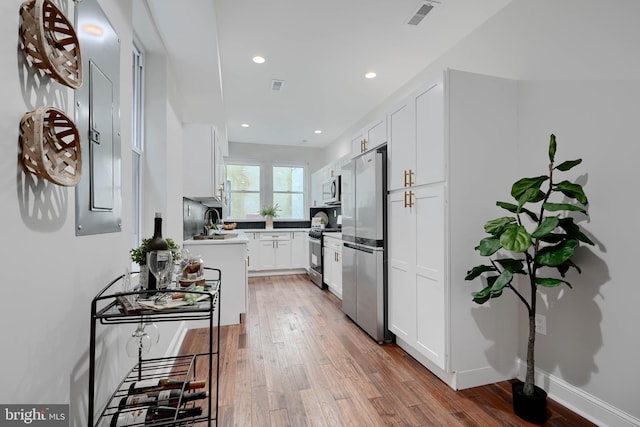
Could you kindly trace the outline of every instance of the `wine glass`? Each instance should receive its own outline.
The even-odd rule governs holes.
[[[147,265],[151,273],[156,277],[158,289],[164,289],[168,287],[168,279],[167,277],[173,266],[173,258],[171,250],[155,250],[147,253]]]
[[[144,355],[148,353],[152,344],[150,336],[145,332],[143,323],[139,323],[136,329],[128,340],[126,344],[126,352],[129,357],[138,357]]]

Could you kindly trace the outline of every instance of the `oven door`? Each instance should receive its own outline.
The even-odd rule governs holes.
[[[314,283],[321,288],[323,287],[322,272],[322,248],[321,239],[315,238],[308,236],[309,248],[309,275],[313,283]]]

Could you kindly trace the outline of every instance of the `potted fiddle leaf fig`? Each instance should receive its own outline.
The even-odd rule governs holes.
[[[476,248],[481,256],[489,258],[487,263],[476,266],[467,272],[466,281],[482,277],[485,288],[473,294],[473,301],[480,304],[501,296],[505,290],[513,291],[528,313],[528,339],[526,361],[526,373],[524,382],[514,382],[512,386],[514,411],[520,417],[530,422],[541,423],[546,420],[546,391],[534,385],[534,354],[536,333],[535,326],[537,295],[540,288],[548,288],[566,285],[573,288],[566,278],[566,273],[572,269],[582,272],[573,259],[575,251],[581,243],[594,244],[583,232],[574,219],[573,215],[588,215],[587,208],[588,200],[581,185],[564,180],[558,180],[556,174],[568,171],[581,163],[581,159],[566,161],[556,165],[555,160],[557,144],[553,133],[550,137],[548,174],[530,178],[523,178],[514,183],[510,192],[516,203],[496,202],[498,206],[511,214],[487,222],[483,229],[490,235],[482,239]],[[522,289],[516,286],[516,277],[521,277]]]

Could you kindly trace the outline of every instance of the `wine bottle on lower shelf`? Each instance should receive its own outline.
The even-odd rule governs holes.
[[[185,390],[192,390],[205,387],[206,383],[204,380],[197,380],[186,382],[168,378],[166,379],[155,379],[138,381],[131,384],[128,391],[128,395],[154,392],[173,389],[182,389],[183,385]]]
[[[182,419],[201,415],[203,410],[199,407],[181,409],[170,407],[159,406],[157,407],[147,407],[130,410],[126,410],[121,412],[116,412],[111,419],[110,427],[139,426],[143,426],[151,424],[155,421],[161,420]]]
[[[209,394],[206,392],[188,393],[184,393],[184,395],[180,389],[170,389],[161,391],[130,395],[121,399],[118,406],[119,409],[148,406],[161,406],[176,407],[181,404],[206,398]]]

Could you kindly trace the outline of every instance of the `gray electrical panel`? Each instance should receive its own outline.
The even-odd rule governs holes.
[[[81,139],[83,158],[83,173],[80,181],[76,188],[76,235],[88,235],[121,231],[121,213],[122,207],[121,186],[121,158],[119,81],[120,77],[120,41],[115,31],[96,0],[86,0],[76,4],[76,31],[81,49],[85,78],[83,86],[75,92],[75,120]]]

